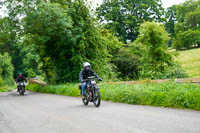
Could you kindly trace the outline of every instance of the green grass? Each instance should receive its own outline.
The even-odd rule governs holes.
[[[7,92],[12,90],[16,87],[12,86],[2,86],[4,87],[0,87],[0,93],[3,92]]]
[[[55,94],[69,96],[78,96],[80,93],[77,87],[79,85],[75,84],[71,84],[59,85],[55,85],[41,86],[37,84],[32,84],[25,87],[27,88],[25,89],[37,92],[46,93]]]
[[[188,74],[191,77],[200,77],[200,48],[196,49],[194,49],[182,51],[177,52],[179,53],[179,56],[177,57],[177,61],[180,63],[183,68]]]
[[[135,84],[128,85],[120,83],[111,84],[107,83],[103,83],[99,85],[102,97],[103,100],[108,101],[131,104],[140,105],[159,106],[166,107],[178,108],[189,109],[200,110],[200,85],[188,84],[190,83],[184,84],[177,84],[173,82],[167,82],[169,83],[155,84],[139,84],[135,85]],[[49,93],[70,96],[78,96],[80,93],[77,84],[67,84],[65,85],[55,85],[47,86],[43,87],[38,85],[31,85],[27,86],[27,89],[34,91],[45,93]]]

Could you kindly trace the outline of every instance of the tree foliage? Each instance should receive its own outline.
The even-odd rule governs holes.
[[[102,30],[95,26],[95,22],[94,18],[90,15],[89,10],[84,1],[75,0],[74,2],[68,3],[66,5],[62,5],[59,3],[41,2],[38,6],[37,4],[37,9],[33,10],[26,15],[28,16],[24,18],[25,33],[31,35],[35,43],[36,49],[40,56],[40,58],[43,64],[42,68],[51,82],[64,82],[77,81],[79,72],[82,68],[82,63],[85,61],[91,62],[93,68],[102,76],[106,78],[112,76],[112,65],[109,65],[111,49],[116,49],[121,43],[117,42],[118,40],[113,37],[108,31]],[[104,33],[108,35],[108,37],[104,35]],[[115,40],[109,40],[110,38]]]
[[[184,49],[182,48],[188,49],[198,45],[199,43],[200,45],[200,30],[196,30],[188,29],[188,30],[183,32],[179,32],[176,36],[176,39],[174,39],[172,47],[176,48],[177,49]]]
[[[176,22],[177,22],[176,17],[176,5],[174,5],[166,9],[165,15],[166,19],[165,27],[167,32],[169,33],[171,38],[169,44],[170,47],[171,45],[172,38],[176,37],[175,36],[175,30],[174,30]]]
[[[200,29],[200,0],[188,0],[182,4],[178,5],[177,6],[177,18],[178,22],[175,26],[175,30],[176,36],[173,40],[173,48],[180,49],[187,49],[198,46],[199,48],[200,44],[200,38],[199,40]]]
[[[12,85],[14,84],[13,79],[13,74],[14,68],[11,62],[11,57],[7,54],[9,53],[6,53],[2,55],[0,53],[0,81],[1,79],[0,83],[0,87],[2,85],[8,84],[6,85]]]
[[[168,67],[173,65],[173,55],[168,51],[168,47],[167,44],[169,40],[169,36],[167,32],[165,30],[164,26],[158,23],[154,22],[145,22],[141,25],[140,29],[140,33],[137,39],[134,43],[134,45],[138,45],[138,47],[140,47],[142,54],[142,64],[143,64],[141,73],[141,77],[144,77],[157,78],[156,75],[157,77],[159,73],[163,73]]]
[[[26,77],[28,75],[27,68],[28,67],[32,69],[36,72],[39,72],[34,70],[38,69],[33,65],[27,61],[28,55],[28,53],[30,53],[34,55],[36,54],[32,52],[34,48],[24,45],[26,41],[22,39],[26,39],[26,35],[24,33],[24,28],[22,24],[22,21],[28,11],[29,12],[33,7],[34,9],[36,1],[26,0],[27,1],[17,0],[4,0],[3,5],[7,7],[8,13],[8,17],[4,17],[0,22],[1,29],[0,40],[0,53],[3,53],[8,52],[9,54],[12,58],[12,63],[15,69],[14,72],[14,78],[16,78],[17,77],[19,73],[23,73]],[[36,55],[34,60],[32,57],[32,62],[37,62],[37,55]],[[27,64],[31,64],[29,65],[27,67]]]
[[[14,67],[14,77],[16,77],[20,71],[29,77],[34,77],[37,75],[45,75],[46,79],[52,83],[58,83],[78,81],[78,77],[79,73],[82,68],[82,63],[86,61],[91,63],[93,68],[99,75],[105,79],[113,79],[117,76],[121,79],[159,78],[165,77],[168,78],[177,74],[181,75],[181,71],[175,71],[174,63],[172,59],[172,55],[168,50],[167,44],[169,40],[169,36],[162,25],[158,22],[164,22],[164,10],[161,5],[161,0],[143,0],[139,1],[135,0],[104,0],[102,5],[97,8],[98,16],[96,20],[86,0],[6,0],[2,3],[8,8],[8,17],[0,19],[0,53],[11,61]],[[190,48],[199,43],[199,16],[198,1],[189,0],[186,4],[175,6],[168,8],[165,17],[167,21],[165,24],[167,31],[174,37],[173,46],[178,49],[183,47]],[[124,45],[126,42],[135,40],[134,43]],[[190,8],[192,9],[182,10],[185,8]],[[167,71],[173,73],[171,76]],[[0,70],[3,74],[3,68]],[[99,25],[98,19],[101,23]]]
[[[98,16],[99,20],[106,23],[105,26],[107,29],[111,29],[120,39],[122,41],[125,43],[129,40],[134,41],[137,37],[139,33],[139,25],[145,21],[154,21],[163,22],[164,20],[162,17],[163,13],[164,15],[164,10],[161,5],[162,4],[160,0],[125,0],[127,1],[121,0],[104,0],[102,5],[101,6],[97,8]]]
[[[20,55],[19,57],[20,50],[16,44],[16,33],[17,32],[13,31],[13,28],[10,22],[9,18],[4,18],[0,19],[0,28],[1,26],[0,31],[0,53],[3,54],[7,52],[7,54],[8,52],[10,56],[11,54],[12,60],[12,64],[13,64],[15,68],[14,75],[17,75],[17,70],[21,69],[20,68],[20,65],[22,61],[22,57]]]
[[[117,70],[119,73],[118,78],[120,78],[124,80],[132,80],[130,79],[138,80],[140,76],[140,71],[142,63],[141,62],[141,57],[140,55],[136,53],[136,50],[130,47],[124,47],[120,49],[117,54],[113,57],[112,62],[117,66]]]

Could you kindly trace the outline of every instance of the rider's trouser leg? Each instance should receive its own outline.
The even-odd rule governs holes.
[[[82,85],[82,95],[86,94],[85,93],[86,83],[85,81],[84,83],[82,83],[81,87]]]

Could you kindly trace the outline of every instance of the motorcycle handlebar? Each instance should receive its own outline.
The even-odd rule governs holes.
[[[82,82],[86,82],[90,81],[94,79],[101,81],[103,80],[100,78],[88,78],[83,80],[82,81]]]

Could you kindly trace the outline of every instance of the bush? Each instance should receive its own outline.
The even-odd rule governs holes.
[[[112,63],[114,63],[117,67],[118,72],[120,72],[119,76],[118,77],[124,80],[132,79],[136,80],[139,79],[139,74],[141,62],[140,57],[132,52],[131,48],[127,47],[125,48],[121,48],[116,56],[112,59]]]
[[[29,85],[25,88],[32,91],[45,93],[56,94],[60,95],[73,96],[78,96],[80,94],[78,89],[76,88],[78,88],[78,84],[73,84],[57,85],[41,86],[37,84],[33,84]]]
[[[0,87],[0,92],[7,92],[13,89],[13,87],[7,86],[2,86],[4,87]]]
[[[165,70],[161,76],[158,76],[159,79],[174,78],[188,78],[189,77],[187,73],[182,68],[179,64],[174,64],[174,65]]]
[[[133,45],[137,46],[141,55],[141,59],[142,63],[141,67],[140,76],[141,79],[149,79],[170,78],[174,77],[173,73],[176,73],[176,69],[174,66],[175,63],[173,59],[174,54],[169,51],[168,46],[169,36],[165,29],[163,25],[153,22],[146,22],[142,24],[140,28],[140,32],[139,36]]]
[[[2,87],[4,82],[3,81],[3,80],[0,76],[0,87]]]
[[[31,78],[35,78],[37,76],[35,72],[34,72],[32,68],[31,68],[29,69],[28,70],[28,77]]]
[[[0,54],[0,63],[1,61],[0,66],[0,76],[4,82],[2,83],[5,85],[12,85],[10,86],[14,85],[13,74],[14,68],[11,62],[11,57],[7,54],[9,53],[6,53],[3,55]]]
[[[103,84],[101,85],[102,91],[102,98],[105,100],[109,100],[109,101],[125,103],[132,104],[146,105],[159,106],[169,107],[180,108],[188,108],[193,109],[200,110],[200,102],[198,101],[200,94],[200,86],[198,85],[186,84],[178,84],[171,82],[167,83],[159,84],[148,84],[132,85],[116,84],[112,85],[108,84]]]
[[[190,29],[184,32],[181,32],[177,33],[176,38],[174,38],[173,42],[172,47],[178,50],[183,49],[187,49],[199,46],[200,44],[200,30],[192,30]]]
[[[182,78],[187,78],[189,77],[187,73],[183,70],[179,64],[175,64],[167,68],[162,72],[153,71],[149,71],[148,73],[142,71],[141,74],[142,75],[141,78],[144,79],[147,77],[150,77],[150,79],[167,79]]]

